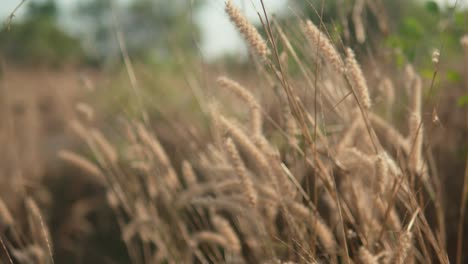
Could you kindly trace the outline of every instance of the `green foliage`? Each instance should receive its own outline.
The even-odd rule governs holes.
[[[43,18],[52,19],[56,19],[56,18],[58,14],[58,9],[56,4],[53,0],[49,0],[47,1],[42,3],[34,2],[30,2],[27,11],[27,17],[32,20],[37,19],[45,19]]]
[[[450,52],[457,52],[460,50],[459,43],[459,38],[465,33],[466,25],[466,10],[456,9],[440,6],[434,1],[408,1],[405,3],[406,9],[388,8],[389,12],[398,10],[398,15],[390,13],[390,17],[396,18],[401,17],[401,19],[396,19],[394,24],[395,32],[386,38],[386,44],[391,47],[396,48],[402,51],[409,61],[416,62],[421,58],[430,58],[431,51],[435,48],[443,48],[443,53],[445,57],[451,56]],[[422,63],[429,64],[429,59]]]
[[[382,13],[378,15],[368,6],[365,7],[362,17],[364,22],[368,39],[364,45],[375,46],[378,50],[381,43],[399,52],[396,56],[397,63],[402,65],[409,61],[413,63],[429,65],[431,52],[435,48],[443,48],[443,57],[451,56],[460,51],[459,38],[466,33],[466,25],[468,25],[468,11],[459,7],[454,8],[450,6],[443,5],[433,0],[394,0],[390,1],[382,1]],[[295,1],[297,8],[316,24],[320,23],[319,14],[322,14],[322,20],[332,36],[338,34],[345,45],[354,47],[358,52],[363,45],[356,42],[354,35],[354,26],[352,15],[355,1],[332,0],[328,1],[312,0],[310,1]],[[388,24],[388,31],[379,29],[377,21],[384,18]],[[345,34],[346,30],[340,27],[344,25],[345,21],[350,33],[349,39]],[[428,58],[421,61],[422,58]]]
[[[168,1],[136,0],[123,3],[114,3],[108,0],[88,0],[80,3],[76,11],[77,16],[85,29],[86,33],[91,39],[93,49],[91,54],[95,59],[105,62],[112,62],[120,56],[120,50],[116,47],[117,39],[115,35],[116,28],[123,34],[128,52],[132,58],[136,58],[149,62],[157,61],[165,58],[172,52],[173,46],[185,51],[194,49],[193,39],[197,37],[199,33],[197,29],[190,20],[189,10],[193,7],[189,1],[180,0]]]
[[[427,1],[426,5],[425,5],[427,10],[432,13],[435,14],[439,14],[440,10],[438,4],[434,1]]]
[[[457,105],[460,107],[464,107],[464,106],[468,105],[468,94],[465,94],[467,95],[460,96],[457,101]]]
[[[446,77],[447,81],[448,81],[452,83],[457,83],[461,82],[463,78],[460,73],[457,72],[453,70],[448,70],[446,73]]]
[[[59,65],[79,62],[83,57],[83,53],[79,41],[69,35],[59,28],[56,21],[57,13],[57,8],[54,1],[48,1],[44,3],[31,2],[27,9],[26,16],[23,21],[14,23],[9,30],[5,28],[0,33],[0,52],[3,56],[16,63],[24,64]]]

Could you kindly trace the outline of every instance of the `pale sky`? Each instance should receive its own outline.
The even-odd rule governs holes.
[[[218,57],[227,53],[229,54],[246,53],[246,49],[242,40],[228,19],[224,12],[224,0],[207,0],[205,5],[200,8],[195,15],[196,19],[195,23],[201,28],[202,34],[201,46],[203,54],[209,59]],[[258,18],[252,2],[257,5],[256,8],[260,8],[259,4],[259,0],[233,0],[234,3],[246,13],[248,18],[254,23],[258,23]],[[0,4],[0,17],[5,18],[22,0],[3,0]],[[265,4],[270,13],[277,13],[286,7],[287,0],[266,0]],[[58,0],[58,2],[65,12],[81,0]],[[65,27],[74,25],[74,21],[66,20],[63,23]],[[16,15],[21,16],[21,8]],[[129,1],[127,0],[119,0],[122,1]]]
[[[246,51],[244,43],[230,22],[224,12],[224,0],[207,0],[205,5],[198,10],[195,23],[200,26],[202,33],[202,41],[201,46],[203,54],[208,58],[214,58],[226,54],[236,54],[240,53],[245,55]],[[260,0],[232,0],[236,5],[241,8],[250,20],[254,23],[258,23],[258,18],[255,10],[260,8]],[[287,0],[264,0],[268,11],[271,13],[280,13],[287,10]],[[1,0],[0,7],[0,18],[4,19],[22,0]],[[58,0],[58,2],[64,10],[68,10],[81,0]],[[438,0],[438,2],[452,5],[457,0]],[[75,24],[75,21],[65,21],[62,22],[66,27]],[[468,6],[468,0],[458,0],[460,5]],[[21,8],[17,14],[21,16]],[[130,1],[128,0],[118,0],[121,1]],[[189,1],[197,1],[195,0],[186,0]]]

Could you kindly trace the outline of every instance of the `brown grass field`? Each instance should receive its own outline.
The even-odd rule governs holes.
[[[429,76],[410,63],[398,68],[393,52],[383,48],[371,53],[349,47],[323,26],[306,19],[284,22],[277,20],[259,7],[263,25],[261,30],[253,26],[232,2],[226,1],[225,12],[249,46],[249,64],[240,66],[188,65],[175,74],[158,74],[125,57],[123,73],[109,73],[72,67],[63,70],[29,67],[18,68],[3,62],[0,77],[0,263],[364,263],[451,263],[462,264],[468,262],[468,224],[465,213],[468,196],[468,112],[466,106],[457,106],[457,99],[468,92],[468,34],[459,41],[459,54],[449,61],[444,58],[444,50],[435,50],[424,59],[432,66]],[[363,43],[369,37],[357,12],[352,18],[356,41]],[[463,78],[455,83],[444,80],[447,69],[454,69]],[[163,87],[149,87],[156,78]],[[112,89],[122,85],[126,93]]]

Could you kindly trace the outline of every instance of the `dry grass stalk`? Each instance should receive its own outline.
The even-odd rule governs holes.
[[[400,219],[397,212],[395,208],[393,206],[388,213],[387,221],[388,225],[392,228],[392,231],[398,232],[402,230],[402,227]],[[382,200],[383,199],[377,198],[375,202],[376,207],[382,217],[385,217],[387,213],[387,210],[389,210],[387,203]]]
[[[222,87],[230,90],[239,97],[243,100],[252,108],[259,108],[260,106],[255,98],[250,91],[249,91],[244,87],[238,83],[226,77],[222,76],[217,79],[217,83]]]
[[[261,108],[259,104],[255,98],[250,91],[249,91],[244,87],[238,83],[226,77],[220,77],[216,80],[220,86],[226,88],[230,90],[238,96],[248,104],[251,110],[251,126],[252,130],[255,135],[262,135],[262,117]]]
[[[0,226],[3,228],[9,227],[13,225],[14,224],[14,220],[8,208],[4,202],[3,199],[0,198]],[[0,230],[0,231],[4,231],[2,230]]]
[[[460,40],[460,42],[463,48],[468,49],[468,35],[464,35]]]
[[[116,164],[118,160],[118,154],[116,150],[112,145],[105,137],[101,132],[95,129],[90,130],[90,134],[101,152],[111,164]]]
[[[411,107],[411,111],[416,114],[420,116],[421,116],[422,108],[422,81],[420,76],[419,75],[415,75],[413,81],[412,80]]]
[[[174,191],[180,188],[180,183],[176,173],[172,166],[172,165],[164,149],[156,137],[147,130],[143,124],[140,123],[136,125],[137,133],[142,141],[142,142],[146,144],[153,153],[162,166],[165,171],[165,174],[163,178],[170,190]]]
[[[86,141],[88,140],[90,136],[88,130],[77,120],[71,120],[69,124],[70,129],[78,136],[82,139]]]
[[[262,113],[260,109],[261,108],[253,108],[251,111],[251,128],[254,135],[254,136],[258,136],[257,137],[262,135],[263,127],[262,129],[263,124],[262,119]]]
[[[468,50],[468,34],[465,34],[460,40],[460,45],[461,43],[464,53],[464,73],[465,79],[464,77],[465,83],[465,89],[468,89]],[[467,118],[468,120],[468,117]]]
[[[361,246],[359,249],[358,253],[359,255],[359,260],[360,260],[362,264],[377,264],[379,263],[377,257],[372,254],[369,250],[364,247]]]
[[[396,129],[389,123],[384,120],[384,119],[373,113],[369,113],[369,119],[376,130],[383,134],[383,138],[384,138],[389,142],[390,142],[396,147],[401,148],[405,150],[405,152],[409,152],[408,143],[406,138]]]
[[[239,145],[243,151],[247,152],[253,160],[258,168],[259,176],[263,175],[269,171],[269,167],[267,159],[264,155],[255,145],[249,138],[244,131],[227,119],[222,116],[219,116],[218,119],[221,125],[235,141]]]
[[[360,118],[354,118],[351,124],[344,134],[341,138],[341,139],[336,145],[336,151],[338,152],[348,147],[353,145],[355,136],[357,134],[359,126],[362,126],[362,122]]]
[[[266,60],[268,55],[271,53],[266,43],[258,32],[256,28],[248,21],[237,7],[235,7],[231,0],[227,0],[225,6],[225,12],[229,15],[230,19],[234,24],[239,32],[240,32],[251,48],[254,53],[255,53],[263,59]]]
[[[116,195],[113,191],[107,191],[106,194],[106,198],[107,202],[112,209],[117,210],[120,203]]]
[[[440,57],[440,53],[439,49],[435,49],[432,53],[432,61],[435,66],[438,66]]]
[[[310,209],[303,205],[297,202],[293,202],[288,204],[288,209],[291,214],[303,219],[307,220],[310,224],[312,228],[314,228],[323,246],[329,254],[334,254],[337,248],[337,244],[333,233],[330,229],[317,214],[314,214]]]
[[[211,243],[223,246],[224,247],[229,247],[228,242],[224,236],[214,232],[206,231],[202,231],[193,235],[192,239],[194,245],[197,245],[201,243]]]
[[[376,171],[377,183],[378,189],[377,187],[377,192],[382,195],[387,193],[387,188],[390,181],[389,174],[389,170],[387,162],[387,154],[385,153],[380,153],[377,157],[375,165],[376,165]]]
[[[334,262],[351,258],[350,263],[379,263],[381,254],[390,254],[384,262],[401,263],[414,260],[411,252],[417,250],[430,252],[439,250],[438,242],[426,222],[412,220],[408,228],[402,231],[403,209],[410,210],[418,205],[413,191],[409,187],[409,180],[390,155],[410,154],[409,168],[417,171],[426,164],[422,157],[422,132],[419,127],[421,116],[421,80],[412,67],[408,68],[411,111],[420,119],[410,126],[409,137],[403,137],[394,124],[370,112],[371,101],[366,79],[352,49],[346,49],[347,56],[345,62],[328,37],[308,20],[302,25],[305,34],[312,47],[301,52],[311,52],[315,47],[318,54],[333,70],[318,68],[316,74],[321,74],[326,82],[314,86],[312,80],[316,76],[300,60],[290,42],[278,26],[281,40],[307,80],[303,86],[320,88],[325,87],[320,95],[329,105],[314,101],[314,110],[309,109],[312,101],[296,91],[296,80],[292,80],[290,87],[286,79],[288,67],[261,71],[270,82],[274,73],[286,90],[279,94],[279,106],[269,120],[278,130],[263,131],[263,112],[259,103],[249,91],[238,83],[225,77],[218,78],[217,84],[230,90],[250,107],[251,123],[248,128],[220,115],[215,105],[210,105],[214,143],[203,143],[203,151],[196,155],[200,162],[196,174],[187,157],[170,157],[181,170],[180,176],[186,186],[182,189],[170,159],[155,135],[142,124],[132,125],[128,137],[132,149],[130,157],[131,166],[138,168],[140,182],[118,166],[113,167],[103,173],[115,174],[117,181],[109,186],[108,199],[113,208],[130,217],[122,219],[126,243],[148,243],[148,254],[158,261],[171,261],[173,256],[195,257],[202,263],[216,263],[227,261],[229,253],[246,262],[257,263],[274,259],[304,261],[325,259]],[[226,4],[226,12],[258,56],[267,59],[268,48],[258,33],[229,0]],[[353,15],[358,41],[363,42],[366,38],[361,18],[366,0],[356,0]],[[389,78],[382,78],[379,85],[390,113],[395,99],[395,88]],[[99,143],[93,132],[77,126],[76,130],[86,139],[92,137],[96,146],[109,161],[118,159],[105,151],[107,142]],[[360,133],[372,132],[373,126],[384,141],[375,152],[368,140],[362,139]],[[311,139],[310,127],[317,128],[319,121],[321,130],[317,130],[318,142]],[[80,164],[73,155],[61,153],[62,158]],[[145,196],[147,186],[156,186],[153,195]],[[284,52],[278,60],[280,65],[287,64],[287,56]],[[350,81],[352,93],[341,92]],[[278,113],[285,114],[281,124],[277,124]],[[157,182],[153,174],[162,174],[164,179]],[[356,109],[354,98],[347,95],[354,95],[361,109]],[[421,233],[409,231],[414,224]],[[170,194],[169,199],[159,194],[165,191]],[[413,235],[418,238],[418,244],[412,242]],[[136,251],[140,251],[140,245],[132,245]],[[327,111],[331,105],[335,111]],[[394,234],[400,234],[396,242]],[[282,138],[277,140],[275,132]],[[286,143],[282,135],[290,140]],[[190,249],[178,246],[183,244]]]
[[[245,193],[249,200],[249,202],[252,207],[256,207],[258,196],[253,184],[252,180],[248,174],[244,164],[231,138],[228,138],[225,142],[225,148],[232,163],[234,168],[237,175],[240,179],[245,189]]]
[[[412,232],[408,231],[403,231],[400,235],[398,241],[398,247],[394,250],[393,263],[398,264],[402,264],[407,263],[406,261],[413,246],[413,236]]]
[[[90,161],[82,156],[70,151],[64,150],[60,150],[58,154],[58,157],[62,160],[74,165],[75,166],[95,177],[95,179],[98,183],[102,185],[106,183],[106,180],[104,175],[100,169]]]
[[[233,192],[241,190],[242,182],[236,179],[225,179],[219,182],[217,181],[203,183],[191,186],[188,190],[178,194],[177,200],[175,204],[177,206],[186,206],[190,200],[191,200],[195,197],[203,195],[210,192],[216,192],[217,194],[221,194],[226,191]]]
[[[14,256],[15,260],[22,264],[30,263],[45,264],[49,263],[47,260],[47,255],[42,248],[38,245],[33,244],[21,249],[22,250],[13,249],[12,252],[12,256]],[[11,262],[12,264],[17,262]]]
[[[364,42],[366,38],[365,28],[362,19],[362,17],[365,5],[365,0],[356,0],[353,10],[352,14],[352,18],[354,25],[355,32],[357,41],[360,43],[364,43]]]
[[[197,177],[190,162],[186,161],[183,161],[182,164],[182,174],[184,177],[185,182],[189,188],[190,185],[191,186],[195,185],[197,182]]]
[[[390,78],[386,77],[384,78],[383,78],[379,84],[379,89],[383,94],[389,110],[391,110],[394,104],[395,100],[395,88]]]
[[[368,88],[367,83],[361,68],[355,57],[353,50],[347,47],[346,52],[346,69],[347,75],[359,101],[360,105],[366,109],[369,109],[371,106],[371,101]]]
[[[420,115],[413,113],[410,117],[410,138],[409,136],[411,147],[409,162],[410,168],[414,171],[418,173],[422,173],[423,167],[422,149],[423,145],[423,127]]]
[[[53,264],[53,253],[50,235],[49,231],[42,217],[41,211],[36,203],[33,199],[28,197],[25,201],[25,205],[31,218],[30,226],[33,230],[33,236],[36,236],[36,239],[43,244],[44,248],[47,248],[49,254],[50,260]],[[41,225],[40,226],[41,231],[39,235],[39,233],[35,226],[37,224]]]
[[[79,113],[83,116],[85,120],[89,121],[93,121],[94,119],[95,114],[94,113],[94,109],[89,105],[83,102],[78,102],[75,107],[78,113]]]
[[[344,70],[344,64],[342,59],[340,55],[335,48],[327,36],[322,32],[314,25],[312,21],[308,20],[303,24],[303,28],[307,37],[311,44],[318,48],[319,54],[328,62],[333,66],[336,71],[341,72]]]
[[[229,246],[234,252],[239,254],[241,250],[241,245],[236,233],[227,220],[219,216],[216,215],[212,217],[212,219],[213,223],[219,233],[223,235],[228,243]]]

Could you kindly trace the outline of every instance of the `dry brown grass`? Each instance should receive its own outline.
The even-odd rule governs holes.
[[[286,97],[285,120],[278,121],[262,115],[268,115],[248,89],[225,77],[218,79],[218,84],[231,90],[249,106],[250,124],[245,126],[220,114],[220,107],[208,114],[213,118],[213,134],[216,141],[200,148],[198,155],[192,155],[192,161],[183,163],[180,177],[158,141],[145,124],[129,125],[136,132],[128,141],[130,148],[140,149],[141,155],[122,157],[91,128],[84,129],[89,135],[82,135],[99,158],[99,165],[108,179],[109,191],[113,207],[121,221],[130,255],[135,263],[151,260],[174,262],[186,261],[223,262],[232,258],[249,262],[289,261],[303,263],[325,262],[330,263],[425,263],[429,260],[448,264],[448,257],[440,237],[428,222],[424,210],[427,203],[433,203],[435,189],[423,150],[424,141],[421,116],[421,78],[412,72],[414,87],[408,119],[410,124],[409,133],[402,132],[373,111],[370,94],[366,79],[351,49],[347,48],[346,64],[327,36],[308,20],[304,25],[304,33],[312,45],[301,52],[320,53],[313,60],[322,58],[333,65],[333,70],[322,66],[308,78],[326,80],[331,89],[346,90],[354,95],[341,104],[341,98],[333,95],[325,99],[331,104],[311,108],[289,82],[284,60],[278,57],[274,48],[281,44],[269,35],[272,53],[270,59],[264,56],[265,47],[259,48],[260,37],[245,28],[253,27],[236,17],[232,3],[228,2],[225,9],[251,46],[252,52],[263,57],[263,77],[278,82]],[[279,146],[268,139],[275,130],[287,138]],[[390,80],[386,78],[381,93],[392,94],[396,93]],[[120,168],[125,163],[136,164],[134,173],[127,173]],[[341,127],[331,135],[325,137],[327,124]],[[265,30],[272,35],[269,23],[264,23]],[[299,132],[292,132],[291,124],[297,124]],[[334,113],[330,108],[340,104],[340,110]],[[285,33],[281,33],[284,44],[289,46]],[[390,96],[388,104],[390,112],[394,101]],[[319,89],[321,84],[317,82],[311,89]],[[303,60],[302,66],[314,64]],[[440,208],[436,207],[436,214],[443,214]],[[238,184],[233,184],[232,179],[239,179]],[[312,70],[303,70],[311,75]]]
[[[173,129],[161,136],[150,122],[130,118],[120,123],[119,133],[106,133],[95,120],[95,109],[83,103],[76,105],[77,117],[69,122],[70,128],[88,148],[92,158],[65,149],[58,153],[60,158],[92,176],[89,180],[104,190],[108,206],[112,209],[130,260],[134,263],[435,263],[449,263],[444,217],[446,213],[442,188],[436,178],[437,169],[432,158],[432,150],[426,129],[431,127],[424,117],[424,81],[410,65],[403,83],[390,72],[375,82],[359,64],[359,57],[348,47],[336,48],[329,36],[310,21],[298,23],[296,32],[302,32],[299,40],[265,14],[262,19],[268,42],[264,41],[258,32],[240,13],[229,0],[225,10],[249,44],[253,55],[263,58],[256,65],[258,82],[243,85],[224,76],[212,82],[216,96],[218,88],[226,88],[243,101],[233,103],[229,110],[217,96],[203,98],[208,104],[201,107],[211,127],[207,140],[199,140],[202,133],[188,121],[177,126],[182,132]],[[27,229],[21,228],[10,211],[11,206],[0,199],[0,241],[6,257],[0,260],[13,263],[53,263],[54,249],[44,214],[34,199],[26,194],[21,201],[23,213],[27,218]],[[74,228],[83,228],[82,233],[92,233],[86,218],[95,209],[92,200],[76,201],[70,211],[77,223],[69,224]],[[403,92],[402,83],[410,89],[405,119],[395,121],[396,99]],[[359,43],[366,40],[365,29],[359,18],[365,1],[356,1],[352,22],[360,26],[356,32]],[[252,84],[258,85],[257,90],[273,90],[271,98],[257,98]],[[293,75],[288,66],[293,62],[299,69],[299,76]],[[440,53],[433,62],[438,67]],[[279,47],[284,48],[284,53],[278,54]],[[299,42],[308,39],[307,46]]]

